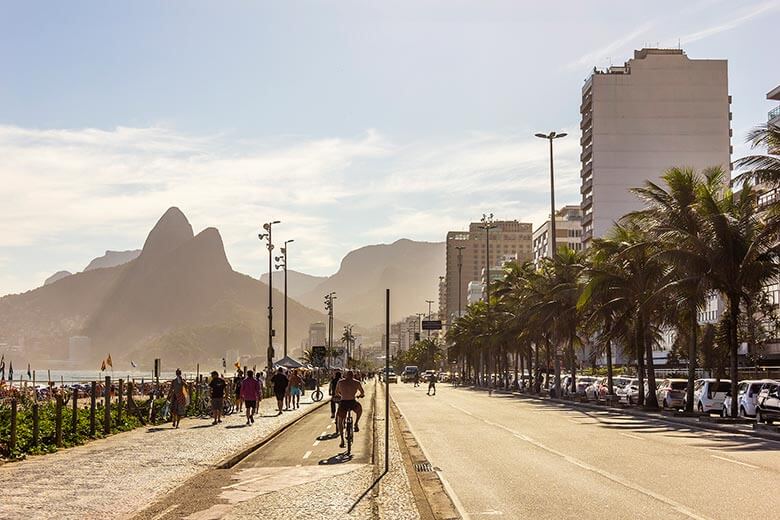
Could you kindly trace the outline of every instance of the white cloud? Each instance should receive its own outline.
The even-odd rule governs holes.
[[[701,40],[708,37],[733,29],[768,11],[776,9],[780,7],[780,3],[776,0],[772,0],[757,5],[749,9],[744,10],[741,14],[733,13],[716,24],[686,35],[680,38],[680,44],[686,44]]]
[[[636,40],[639,36],[648,32],[653,26],[653,22],[646,22],[630,32],[614,40],[602,47],[589,52],[581,56],[576,60],[567,64],[565,68],[572,69],[596,66],[606,59],[616,55],[621,56],[625,54],[625,49],[631,47],[636,47],[637,42]]]
[[[526,219],[543,211],[548,189],[547,145],[531,136],[478,134],[447,142],[393,143],[372,129],[357,137],[318,139],[290,138],[268,142],[232,141],[228,135],[189,136],[165,127],[69,130],[40,130],[0,125],[0,181],[8,193],[0,212],[0,242],[9,272],[0,281],[0,294],[34,287],[42,282],[40,273],[84,264],[106,248],[139,247],[152,225],[169,206],[180,206],[197,231],[211,225],[220,228],[229,258],[236,269],[258,277],[265,269],[266,253],[256,237],[260,224],[270,217],[281,220],[278,239],[295,238],[290,266],[298,270],[327,275],[335,271],[343,254],[372,240],[393,241],[402,237],[442,241],[447,230],[462,228],[486,210],[506,218]],[[556,143],[560,201],[578,199],[578,144],[575,137]],[[51,258],[36,258],[35,268],[26,265],[44,249]]]

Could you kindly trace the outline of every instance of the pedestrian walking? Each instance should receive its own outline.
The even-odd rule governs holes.
[[[420,379],[419,372],[418,370],[417,372],[415,372],[413,379],[414,384],[413,386],[418,388]]]
[[[436,390],[437,374],[434,372],[430,374],[428,388],[427,395],[436,395]],[[431,389],[433,392],[433,394],[431,394]]]
[[[299,374],[297,370],[293,370],[289,379],[289,391],[291,398],[291,404],[293,409],[299,408],[300,402],[300,398],[302,391],[303,381]]]
[[[177,368],[175,372],[176,376],[171,382],[168,398],[170,405],[170,411],[172,418],[172,424],[173,428],[179,428],[180,419],[186,414],[186,408],[188,404],[188,393],[186,383],[182,377],[181,370]]]
[[[331,415],[331,419],[335,419],[336,410],[339,399],[335,392],[336,386],[341,378],[341,371],[336,371],[334,375],[329,384],[329,394],[331,397],[330,403]]]
[[[257,381],[259,385],[260,391],[258,397],[258,404],[261,402],[264,396],[265,380],[262,370],[258,370],[255,375]]]
[[[241,389],[242,383],[244,379],[242,369],[238,369],[235,377],[234,378],[234,390],[236,402],[236,409],[239,414],[242,410],[243,401],[241,397]]]
[[[218,371],[211,371],[211,381],[209,382],[210,392],[210,400],[213,419],[212,426],[222,422],[221,416],[222,416],[224,401],[224,395],[226,384],[225,380],[219,376]]]
[[[241,398],[243,398],[247,421],[246,424],[250,425],[254,423],[254,415],[257,408],[257,403],[260,392],[260,388],[259,384],[255,378],[252,370],[247,370],[246,377],[242,382],[241,387]]]
[[[289,382],[289,381],[282,367],[279,367],[276,374],[272,378],[271,380],[278,407],[278,414],[281,415],[283,411],[283,406]]]

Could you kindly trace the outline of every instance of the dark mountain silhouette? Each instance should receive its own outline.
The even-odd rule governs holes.
[[[44,281],[44,285],[49,285],[58,281],[68,276],[70,276],[74,273],[62,270],[64,271],[59,271],[55,273]]]
[[[298,297],[311,291],[329,278],[322,276],[313,276],[290,269],[288,271],[288,293],[289,297],[297,299]],[[273,275],[273,287],[283,291],[284,283],[284,275],[283,271],[276,271]],[[265,273],[259,278],[262,282],[267,284],[269,274]]]
[[[86,267],[83,271],[88,271],[100,268],[114,267],[117,266],[122,265],[133,260],[139,256],[142,250],[115,251],[107,250],[103,256],[93,259]]]
[[[323,305],[323,296],[331,291],[336,291],[335,313],[340,319],[367,327],[384,322],[385,288],[391,288],[391,319],[396,320],[418,312],[427,312],[426,299],[438,301],[438,276],[443,274],[445,263],[445,244],[441,242],[423,242],[401,239],[391,244],[371,245],[354,250],[345,256],[338,272],[309,292],[298,297],[299,301],[313,308],[320,309]]]
[[[194,236],[191,225],[180,210],[171,207],[151,231],[138,258],[119,266],[92,270],[67,277],[54,284],[21,294],[0,298],[0,338],[24,337],[33,359],[63,359],[69,335],[84,335],[91,338],[97,367],[100,358],[110,351],[115,360],[148,361],[155,357],[162,357],[166,366],[177,365],[187,366],[199,361],[221,358],[227,349],[237,349],[243,354],[265,356],[267,344],[267,285],[232,270],[226,257],[220,233],[214,228],[208,228]],[[290,346],[296,348],[308,333],[308,324],[325,319],[322,314],[291,300],[288,305]],[[282,341],[283,295],[274,290],[276,342],[278,351]]]

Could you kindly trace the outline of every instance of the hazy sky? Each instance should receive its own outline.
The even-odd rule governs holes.
[[[636,47],[681,45],[691,58],[729,59],[735,155],[743,154],[746,129],[765,120],[771,105],[764,95],[780,82],[773,40],[780,26],[780,0],[751,2],[717,1],[596,2],[444,1],[358,1],[82,2],[4,1],[0,17],[0,294],[32,289],[57,270],[78,271],[106,249],[136,249],[168,206],[180,206],[197,231],[209,226],[219,227],[233,268],[256,277],[264,271],[266,252],[255,236],[264,220],[279,219],[275,238],[292,238],[290,267],[314,274],[332,274],[345,253],[359,246],[407,238],[442,241],[448,229],[461,229],[484,212],[541,224],[547,212],[547,148],[533,132],[555,130],[572,133],[557,146],[558,202],[579,203],[578,123],[581,86],[593,67],[624,63]]]

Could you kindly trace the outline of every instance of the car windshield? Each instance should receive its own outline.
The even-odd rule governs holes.
[[[723,393],[731,391],[731,383],[728,381],[721,381],[716,384],[712,382],[710,386],[710,391],[713,392]]]
[[[671,383],[670,387],[674,390],[683,390],[687,388],[687,382],[683,381],[678,382],[676,381]]]

